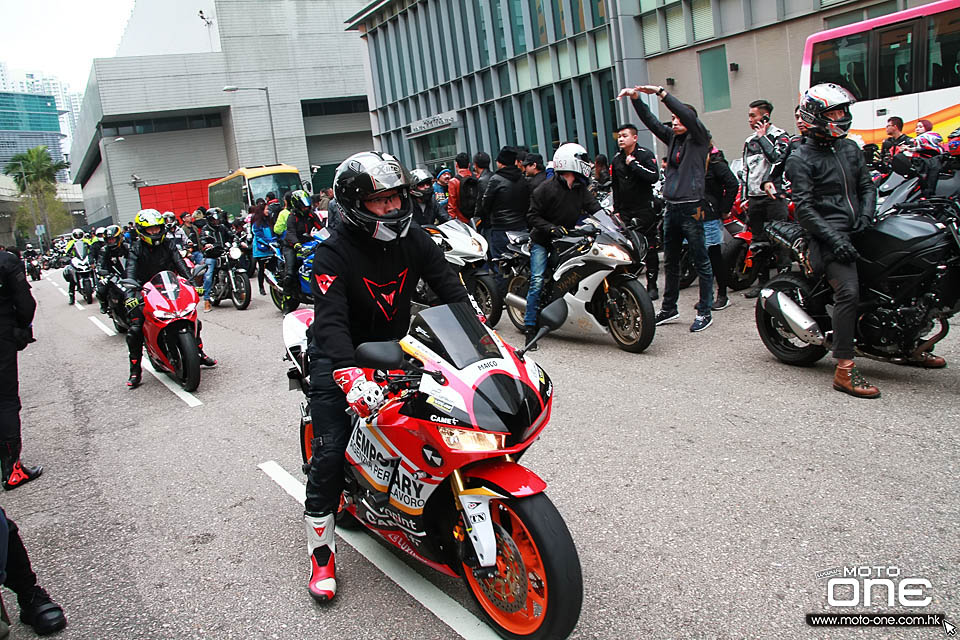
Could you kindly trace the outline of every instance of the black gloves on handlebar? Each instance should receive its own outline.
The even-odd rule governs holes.
[[[556,239],[563,238],[566,234],[566,230],[559,226],[555,226],[550,229],[550,234],[551,238]]]
[[[839,235],[833,240],[832,252],[838,261],[845,264],[855,263],[859,256],[858,252],[846,236]]]

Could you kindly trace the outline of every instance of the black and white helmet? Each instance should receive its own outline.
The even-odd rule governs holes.
[[[567,171],[577,173],[588,179],[592,176],[593,166],[590,160],[589,155],[584,147],[576,143],[566,143],[559,146],[554,155],[553,160],[553,167],[556,172]]]
[[[850,91],[836,84],[830,83],[822,83],[809,88],[803,95],[800,102],[798,112],[799,117],[807,126],[806,134],[815,137],[827,139],[845,137],[848,133],[852,123],[852,115],[849,107],[857,101]],[[838,109],[843,110],[844,114],[839,120],[826,119],[823,114]]]
[[[396,157],[390,154],[378,151],[369,151],[355,154],[347,159],[338,167],[334,181],[335,198],[341,210],[342,219],[348,226],[369,234],[372,238],[386,242],[405,236],[411,223],[412,211],[410,196],[412,178]],[[368,211],[362,202],[376,194],[397,189],[401,202],[400,207],[379,216]]]

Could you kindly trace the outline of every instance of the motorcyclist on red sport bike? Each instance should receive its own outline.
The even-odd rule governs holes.
[[[410,324],[411,296],[422,277],[444,303],[469,302],[467,291],[447,263],[439,246],[417,225],[412,224],[411,176],[394,156],[381,152],[365,152],[352,155],[338,167],[334,184],[335,197],[341,209],[341,222],[330,237],[316,248],[311,281],[315,303],[315,319],[309,330],[310,409],[315,431],[307,480],[304,519],[312,570],[308,591],[316,601],[326,601],[336,596],[334,520],[344,486],[344,457],[351,426],[348,406],[361,417],[369,416],[383,398],[381,387],[367,378],[354,360],[354,348],[364,342],[402,339]]]

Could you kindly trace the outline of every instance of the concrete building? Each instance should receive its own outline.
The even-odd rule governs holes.
[[[684,101],[695,105],[719,147],[736,158],[748,133],[746,114],[748,103],[762,96],[775,104],[774,122],[794,133],[792,107],[796,104],[802,51],[806,38],[814,32],[924,4],[932,0],[463,0],[375,0],[349,19],[348,28],[362,33],[367,46],[368,90],[374,139],[383,148],[397,152],[406,163],[434,167],[451,162],[456,151],[495,151],[503,144],[525,144],[548,158],[560,142],[579,141],[591,154],[616,152],[614,128],[621,122],[641,123],[627,101],[613,100],[621,87],[642,84],[662,85]],[[641,144],[653,145],[653,137],[641,127]],[[659,116],[666,121],[671,115],[661,108]],[[660,101],[648,98],[656,113]]]
[[[116,57],[94,60],[71,153],[75,181],[82,185],[88,220],[98,220],[108,215],[121,222],[130,221],[141,207],[141,194],[171,193],[194,200],[190,208],[207,203],[206,185],[240,167],[282,162],[296,166],[305,181],[313,179],[316,186],[330,186],[335,167],[348,155],[373,146],[364,86],[364,56],[359,36],[343,31],[344,21],[362,6],[357,0],[274,0],[266,4],[236,0],[137,0]],[[268,89],[277,154],[275,158],[265,90],[222,91],[225,86]]]
[[[64,137],[60,129],[60,113],[53,96],[23,93],[4,92],[0,94],[0,168],[5,167],[14,155],[25,152],[30,149],[42,145],[46,146],[53,162],[63,161],[61,141]],[[58,181],[65,182],[69,179],[66,171],[60,171],[57,176]]]

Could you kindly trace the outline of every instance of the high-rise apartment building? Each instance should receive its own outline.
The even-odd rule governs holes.
[[[60,112],[53,96],[10,92],[0,92],[0,167],[4,167],[15,155],[41,145],[46,146],[54,163],[63,160],[60,140],[64,137],[60,130]],[[61,171],[57,177],[60,182],[68,181],[67,171]]]

